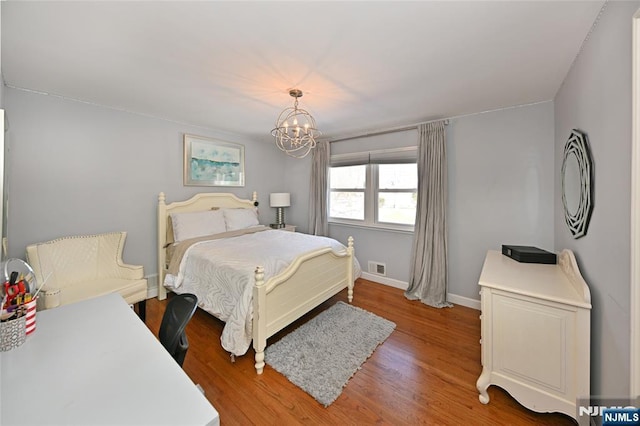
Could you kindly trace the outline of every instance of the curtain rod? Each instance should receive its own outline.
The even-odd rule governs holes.
[[[445,126],[449,124],[449,119],[437,119],[409,126],[388,129],[361,134],[352,135],[339,138],[328,141],[331,143],[335,142],[339,142],[359,138],[375,136],[405,131],[412,130],[416,130],[420,124],[425,124],[444,120]]]

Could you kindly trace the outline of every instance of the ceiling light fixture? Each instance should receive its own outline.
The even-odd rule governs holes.
[[[315,120],[306,110],[298,108],[298,98],[303,97],[303,91],[296,89],[290,89],[289,95],[295,98],[294,106],[287,108],[281,113],[276,121],[276,127],[270,132],[275,138],[276,146],[288,155],[297,158],[304,158],[316,145],[316,140],[322,133],[317,130]]]

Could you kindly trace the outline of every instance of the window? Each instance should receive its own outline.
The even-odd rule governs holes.
[[[372,162],[374,153],[367,153],[364,161],[361,153],[358,157],[353,154],[332,157],[329,179],[330,192],[329,199],[329,221],[333,222],[359,224],[369,226],[399,229],[412,229],[415,222],[417,199],[417,167],[414,154],[407,159],[396,155],[391,158],[400,162]],[[367,164],[348,164],[367,161]]]
[[[344,219],[365,220],[365,197],[367,166],[363,165],[354,166],[332,167],[330,170],[330,182],[331,188],[329,204],[330,208],[330,217]]]
[[[377,222],[409,225],[413,226],[415,222],[415,217],[417,201],[417,164],[380,164],[371,166],[378,168],[376,189],[377,188]]]

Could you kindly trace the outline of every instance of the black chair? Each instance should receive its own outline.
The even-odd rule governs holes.
[[[166,307],[159,330],[159,339],[162,344],[181,367],[182,367],[189,344],[186,336],[185,329],[188,323],[192,317],[197,307],[198,300],[196,296],[192,294],[187,293],[183,294],[175,294],[169,301]]]

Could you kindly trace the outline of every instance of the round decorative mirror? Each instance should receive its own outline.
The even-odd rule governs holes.
[[[574,238],[580,238],[586,234],[593,207],[592,198],[592,166],[591,155],[588,147],[586,135],[579,131],[574,129],[565,145],[562,169],[562,198],[564,210],[565,220],[570,231]]]

